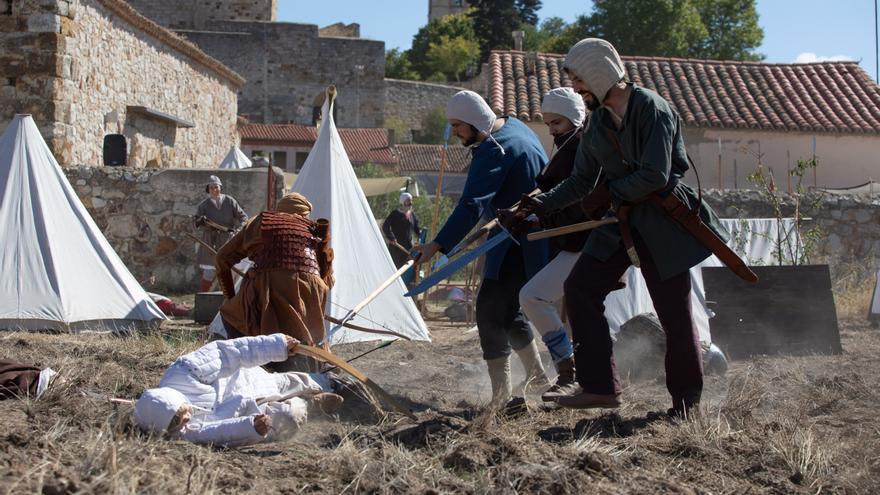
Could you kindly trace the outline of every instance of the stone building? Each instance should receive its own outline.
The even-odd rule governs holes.
[[[384,42],[359,38],[359,26],[335,24],[321,30],[315,25],[277,22],[277,0],[227,0],[193,2],[182,8],[179,0],[128,0],[131,4],[146,16],[174,30],[246,78],[248,82],[240,92],[238,103],[239,113],[252,122],[312,125],[319,112],[325,88],[332,83],[340,90],[337,99],[337,124],[341,127],[382,127],[384,120],[385,90],[384,77]],[[181,9],[181,16],[174,15],[175,9]]]
[[[136,167],[196,167],[217,166],[227,149],[236,142],[236,93],[245,83],[240,76],[190,43],[142,16],[122,0],[0,0],[0,126],[5,126],[16,113],[31,113],[61,166],[101,165],[104,134],[121,133],[128,139],[128,163]]]
[[[829,62],[802,64],[772,64],[766,63],[623,56],[628,79],[657,92],[667,100],[683,119],[685,143],[699,173],[703,188],[750,188],[748,176],[760,165],[765,173],[773,172],[778,188],[788,189],[788,170],[794,168],[798,159],[817,157],[819,166],[803,180],[803,186],[842,188],[865,183],[880,176],[880,159],[876,156],[880,142],[880,88],[856,62]],[[515,51],[492,51],[489,63],[489,104],[497,115],[515,116],[532,127],[549,150],[552,144],[540,111],[541,98],[550,89],[571,84],[562,68],[563,55]],[[688,174],[687,179],[694,183],[695,174]]]
[[[429,4],[428,21],[447,15],[457,14],[467,9],[470,6],[466,0],[429,0]]]

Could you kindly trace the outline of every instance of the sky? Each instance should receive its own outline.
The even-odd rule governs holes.
[[[766,56],[765,62],[785,63],[843,59],[860,61],[861,65],[872,78],[876,78],[875,51],[874,0],[758,0],[759,23],[764,30],[764,41],[758,51]],[[428,0],[326,0],[319,2],[304,0],[279,0],[278,21],[308,23],[324,26],[338,22],[361,24],[361,37],[385,41],[386,49],[410,47],[413,35],[427,22]],[[541,20],[555,16],[571,22],[580,14],[589,12],[593,2],[582,0],[544,0],[539,15]]]

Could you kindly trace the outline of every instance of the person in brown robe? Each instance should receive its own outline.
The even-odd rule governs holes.
[[[41,369],[35,366],[29,365],[3,358],[0,362],[0,400],[7,399],[29,397],[39,398],[53,382],[60,378],[55,371],[50,368]]]
[[[237,201],[231,196],[222,193],[222,183],[217,176],[211,175],[205,189],[208,196],[197,207],[195,218],[195,225],[202,230],[202,240],[216,251],[222,246],[233,236],[232,232],[234,228],[245,223],[248,217]],[[198,245],[197,262],[202,271],[200,291],[205,292],[211,289],[215,275],[213,254],[205,245]],[[218,226],[226,229],[221,231]]]
[[[292,336],[304,344],[315,345],[325,339],[324,309],[330,289],[334,282],[332,267],[333,251],[330,247],[329,222],[323,218],[315,222],[308,218],[312,205],[302,194],[292,193],[281,198],[275,212],[263,212],[253,219],[218,251],[216,258],[217,275],[226,299],[219,310],[229,337],[267,335],[279,332]],[[246,256],[255,264],[246,274],[236,294],[232,277],[232,267]]]

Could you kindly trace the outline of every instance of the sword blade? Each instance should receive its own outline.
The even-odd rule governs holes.
[[[462,255],[446,264],[404,295],[406,297],[411,297],[423,293],[431,287],[444,280],[468,264],[510,237],[509,233],[502,231],[488,240],[479,247],[468,253]]]

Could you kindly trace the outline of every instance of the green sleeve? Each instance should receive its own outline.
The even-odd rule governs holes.
[[[595,187],[602,168],[590,151],[587,145],[590,137],[585,134],[581,140],[577,151],[571,175],[552,189],[537,196],[536,199],[542,203],[548,212],[562,209],[581,200],[591,193]]]
[[[646,137],[642,140],[640,153],[635,164],[635,171],[621,178],[608,181],[608,186],[612,195],[625,201],[635,202],[645,198],[648,194],[663,188],[667,183],[671,169],[673,145],[676,129],[676,121],[673,113],[658,106],[654,106],[643,113],[638,125],[641,135]]]

